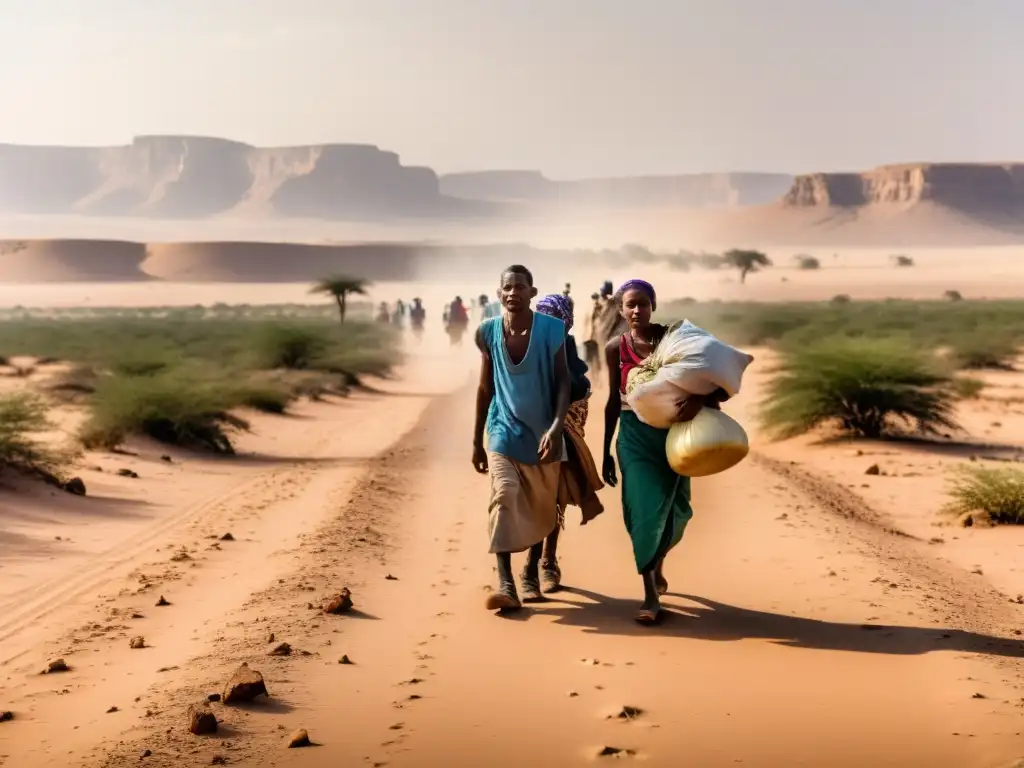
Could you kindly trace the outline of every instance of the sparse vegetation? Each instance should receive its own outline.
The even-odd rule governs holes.
[[[952,499],[943,511],[960,519],[963,525],[972,525],[976,522],[988,522],[994,524],[1024,524],[1024,471],[1012,467],[994,468],[975,466],[959,466],[950,481],[949,493]]]
[[[746,276],[751,272],[755,272],[772,264],[767,255],[759,251],[744,249],[731,249],[724,254],[724,260],[727,265],[739,270],[741,283],[745,283]]]
[[[956,427],[952,412],[955,399],[951,378],[936,368],[934,360],[908,345],[894,341],[874,341],[839,337],[785,351],[775,378],[770,382],[762,408],[764,427],[777,437],[792,437],[823,426],[834,426],[851,435],[874,439],[908,430],[918,433],[931,434]]]
[[[963,300],[963,295],[957,290],[952,289],[944,291],[944,298],[949,301],[959,301]]]
[[[959,368],[966,370],[1012,370],[1014,362],[1019,352],[1020,340],[1008,331],[979,328],[954,338],[952,345],[952,355]]]
[[[986,385],[984,381],[978,379],[965,377],[957,377],[953,379],[952,387],[957,397],[961,399],[973,399],[979,397]]]
[[[24,472],[38,474],[48,478],[60,478],[63,468],[72,457],[69,453],[58,451],[48,447],[38,439],[38,435],[50,428],[45,404],[40,398],[24,393],[17,393],[0,396],[0,469],[11,468]]]
[[[805,254],[799,254],[793,257],[796,261],[799,269],[804,270],[816,270],[821,268],[821,263],[819,259],[813,256]]]
[[[890,258],[895,266],[901,268],[914,267],[914,262],[913,258],[905,255],[892,255]]]

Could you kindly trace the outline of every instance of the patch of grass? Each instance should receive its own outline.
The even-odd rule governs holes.
[[[995,524],[1024,524],[1024,471],[1012,467],[996,468],[962,466],[957,468],[950,481],[949,492],[951,500],[944,510],[947,514],[959,517],[970,516],[973,523],[974,516]]]
[[[966,370],[981,370],[985,369],[1002,370],[1012,370],[1014,362],[1019,353],[1020,341],[1008,332],[1001,332],[995,329],[984,329],[980,328],[959,336],[952,341],[952,356],[959,368]]]
[[[796,260],[798,268],[802,270],[816,270],[821,268],[821,263],[819,259],[813,256],[805,254],[799,254],[793,257]]]
[[[309,370],[315,369],[323,362],[331,345],[330,338],[326,329],[295,325],[272,324],[263,326],[257,339],[258,366],[267,369]]]
[[[81,438],[84,446],[94,448],[115,448],[131,435],[146,435],[161,442],[193,448],[204,448],[220,453],[234,454],[231,433],[248,429],[246,421],[230,413],[232,409],[242,405],[243,391],[238,386],[217,378],[206,378],[192,371],[179,369],[144,377],[110,376],[100,381],[92,401],[92,415],[82,429]]]
[[[957,290],[952,289],[944,291],[944,298],[949,301],[962,301],[963,297],[961,293]]]
[[[834,426],[851,435],[867,438],[877,438],[906,430],[927,434],[957,428],[952,412],[955,400],[951,377],[937,369],[934,360],[909,345],[895,341],[871,341],[862,339],[834,338],[786,350],[762,404],[762,419],[766,429],[778,438],[792,437],[823,426]]]
[[[237,397],[240,405],[265,413],[278,414],[286,413],[288,406],[296,397],[292,390],[280,384],[269,382],[252,382],[238,385]]]
[[[16,393],[0,397],[0,468],[11,468],[52,478],[61,478],[65,464],[71,459],[71,454],[53,449],[38,440],[37,435],[51,428],[47,415],[46,405],[40,398],[24,393]]]
[[[978,379],[965,377],[957,377],[952,380],[952,388],[957,397],[961,399],[973,399],[979,397],[986,385],[984,381]]]

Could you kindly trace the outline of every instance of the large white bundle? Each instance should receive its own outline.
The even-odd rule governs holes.
[[[675,422],[678,401],[688,394],[707,395],[720,388],[732,396],[739,392],[743,374],[752,361],[753,357],[721,341],[705,330],[686,320],[666,335],[644,365],[631,376],[627,388],[627,402],[640,421],[657,428],[668,428]]]
[[[718,473],[730,468],[741,461],[749,452],[748,438],[742,427],[733,418],[718,410],[703,407],[693,420],[672,425],[666,438],[666,454],[669,464],[676,473],[688,477],[699,477]]]

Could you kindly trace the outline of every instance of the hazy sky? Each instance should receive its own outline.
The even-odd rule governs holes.
[[[116,145],[143,133],[186,133],[227,137],[262,145],[365,141],[399,152],[406,164],[429,165],[442,172],[488,168],[535,168],[553,177],[730,170],[810,171],[866,168],[880,163],[925,160],[1024,160],[1024,0],[0,0],[0,142]]]

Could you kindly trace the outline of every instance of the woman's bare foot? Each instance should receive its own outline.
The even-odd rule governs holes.
[[[501,584],[496,592],[491,593],[488,597],[486,603],[487,610],[499,612],[517,610],[523,606],[517,594],[514,582],[507,582]]]
[[[658,622],[661,616],[661,607],[659,603],[650,603],[646,601],[637,612],[634,617],[636,622],[643,625],[652,625]]]
[[[542,602],[544,599],[541,589],[540,581],[538,576],[533,576],[525,572],[521,577],[522,598],[524,603]]]
[[[658,595],[663,595],[667,594],[669,587],[668,582],[663,573],[663,560],[657,564],[654,575],[656,589]]]

